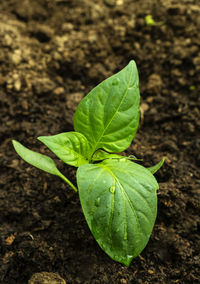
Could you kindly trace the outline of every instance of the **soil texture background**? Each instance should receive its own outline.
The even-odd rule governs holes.
[[[200,283],[199,237],[200,221],[199,215],[200,159],[200,9],[199,0],[164,0],[26,0],[22,1],[9,0],[0,2],[0,257],[0,284],[48,283],[142,283]],[[143,165],[150,166],[158,162],[165,155],[166,161],[162,169],[156,174],[160,187],[158,194],[158,216],[150,241],[140,256],[133,260],[129,268],[113,261],[101,250],[91,234],[85,221],[77,194],[59,179],[39,171],[21,160],[12,148],[11,139],[16,139],[33,150],[53,156],[35,137],[43,135],[52,135],[67,131],[73,130],[73,114],[80,100],[95,86],[103,80],[123,68],[132,58],[137,62],[140,78],[141,102],[141,120],[139,130],[131,146],[126,152],[144,160]],[[58,162],[59,170],[76,184],[75,169]],[[144,18],[150,14],[158,24],[151,26],[147,25]],[[46,272],[35,276],[34,273]]]

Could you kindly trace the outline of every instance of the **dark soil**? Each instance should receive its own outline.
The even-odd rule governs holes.
[[[0,284],[25,284],[37,272],[54,272],[54,277],[62,277],[68,283],[200,283],[199,268],[199,230],[200,146],[200,9],[199,0],[166,1],[146,0],[29,0],[20,1],[9,0],[0,2],[0,129],[0,251],[1,257]],[[128,63],[131,58],[137,62],[140,75],[141,101],[142,117],[139,132],[127,152],[144,159],[144,165],[149,166],[159,161],[163,156],[167,156],[165,164],[156,176],[160,185],[158,196],[158,215],[152,236],[147,246],[138,258],[134,259],[129,269],[113,261],[100,249],[90,232],[82,213],[78,197],[69,187],[56,177],[41,172],[21,160],[15,152],[11,144],[13,138],[34,150],[52,155],[35,137],[42,135],[52,135],[73,129],[73,114],[80,99],[99,82],[118,71]],[[75,183],[75,169],[59,163],[61,171]],[[145,16],[149,14],[162,25],[146,26]],[[45,283],[39,280],[33,283]]]

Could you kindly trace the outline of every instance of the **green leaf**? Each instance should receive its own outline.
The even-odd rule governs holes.
[[[148,241],[153,228],[157,212],[157,197],[156,192],[158,185],[153,175],[145,168],[137,164],[127,160],[114,160],[106,160],[98,164],[89,164],[80,166],[77,172],[77,180],[80,199],[84,214],[90,229],[101,248],[113,259],[128,266],[133,258],[139,255],[146,245]]]
[[[75,132],[65,132],[67,133],[62,133],[57,135],[51,136],[42,136],[38,137],[38,141],[39,140],[43,143],[65,163],[76,167],[88,163],[87,156],[88,158],[89,152],[89,145],[87,140],[83,134]]]
[[[159,26],[163,24],[165,22],[157,22],[153,19],[152,15],[147,15],[145,18],[146,25],[149,26]]]
[[[107,79],[94,88],[80,103],[76,111],[74,118],[74,127],[76,131],[82,133],[88,140],[91,148],[90,153],[91,156],[97,149],[101,148],[109,152],[120,152],[126,149],[130,144],[137,131],[139,120],[139,102],[140,98],[139,91],[139,82],[137,68],[134,61],[131,61],[123,70]]]
[[[13,145],[15,150],[21,158],[31,165],[44,171],[53,175],[59,176],[61,178],[72,187],[75,192],[77,192],[77,188],[58,170],[54,161],[49,157],[45,155],[32,151],[25,147],[20,143],[15,140],[12,140]]]
[[[59,171],[56,166],[53,160],[49,157],[45,155],[32,151],[25,147],[20,143],[15,140],[12,141],[12,142],[15,149],[19,156],[24,160],[35,167],[40,169],[48,173],[55,175],[59,175]]]
[[[155,165],[151,167],[147,168],[152,174],[156,173],[162,166],[165,160],[165,158],[161,158],[163,159],[158,163]]]

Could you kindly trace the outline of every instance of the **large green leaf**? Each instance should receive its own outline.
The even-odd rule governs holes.
[[[16,140],[12,140],[13,145],[15,149],[15,150],[21,158],[31,165],[44,171],[53,175],[59,176],[62,179],[71,186],[74,190],[75,191],[77,191],[77,188],[58,170],[54,161],[49,157],[45,155],[30,150],[17,141]]]
[[[92,155],[96,149],[102,148],[109,152],[120,152],[126,149],[130,144],[137,131],[139,120],[139,102],[140,98],[139,91],[139,82],[137,68],[134,61],[131,61],[123,70],[107,79],[94,88],[80,103],[76,111],[74,118],[74,125],[75,131],[82,133],[86,137],[90,144],[91,148],[90,154]]]
[[[57,135],[49,136],[42,136],[38,137],[38,141],[39,140],[43,143],[54,153],[64,162],[70,165],[77,167],[88,162],[87,158],[89,154],[89,145],[87,140],[83,134],[75,132],[64,132],[66,133],[61,133]]]
[[[113,160],[106,160],[98,164],[89,164],[80,166],[77,172],[77,180],[80,199],[84,214],[90,229],[101,248],[113,259],[128,266],[133,258],[139,255],[146,245],[148,241],[153,228],[157,212],[157,197],[156,192],[158,185],[153,175],[145,168],[137,164],[127,160]]]

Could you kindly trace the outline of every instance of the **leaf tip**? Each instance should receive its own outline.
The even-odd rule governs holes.
[[[17,141],[13,139],[11,141],[14,148],[17,153],[18,151],[17,152],[18,147],[22,144]]]
[[[128,268],[130,265],[134,257],[135,256],[130,255],[126,255],[128,256],[121,261],[120,262],[126,266]]]
[[[137,67],[136,66],[136,62],[132,59],[131,59],[128,64],[128,66],[129,66],[133,68]]]
[[[45,136],[40,136],[36,138],[38,139],[37,140],[41,141],[42,142],[43,141]]]
[[[167,157],[165,156],[161,159],[160,164],[160,168],[161,168],[165,161]]]
[[[129,64],[136,64],[135,61],[136,60],[131,59],[129,62]]]
[[[166,158],[167,157],[163,157],[160,161],[161,162],[159,162],[155,165],[151,167],[147,168],[152,174],[155,174],[162,166],[163,165]]]

